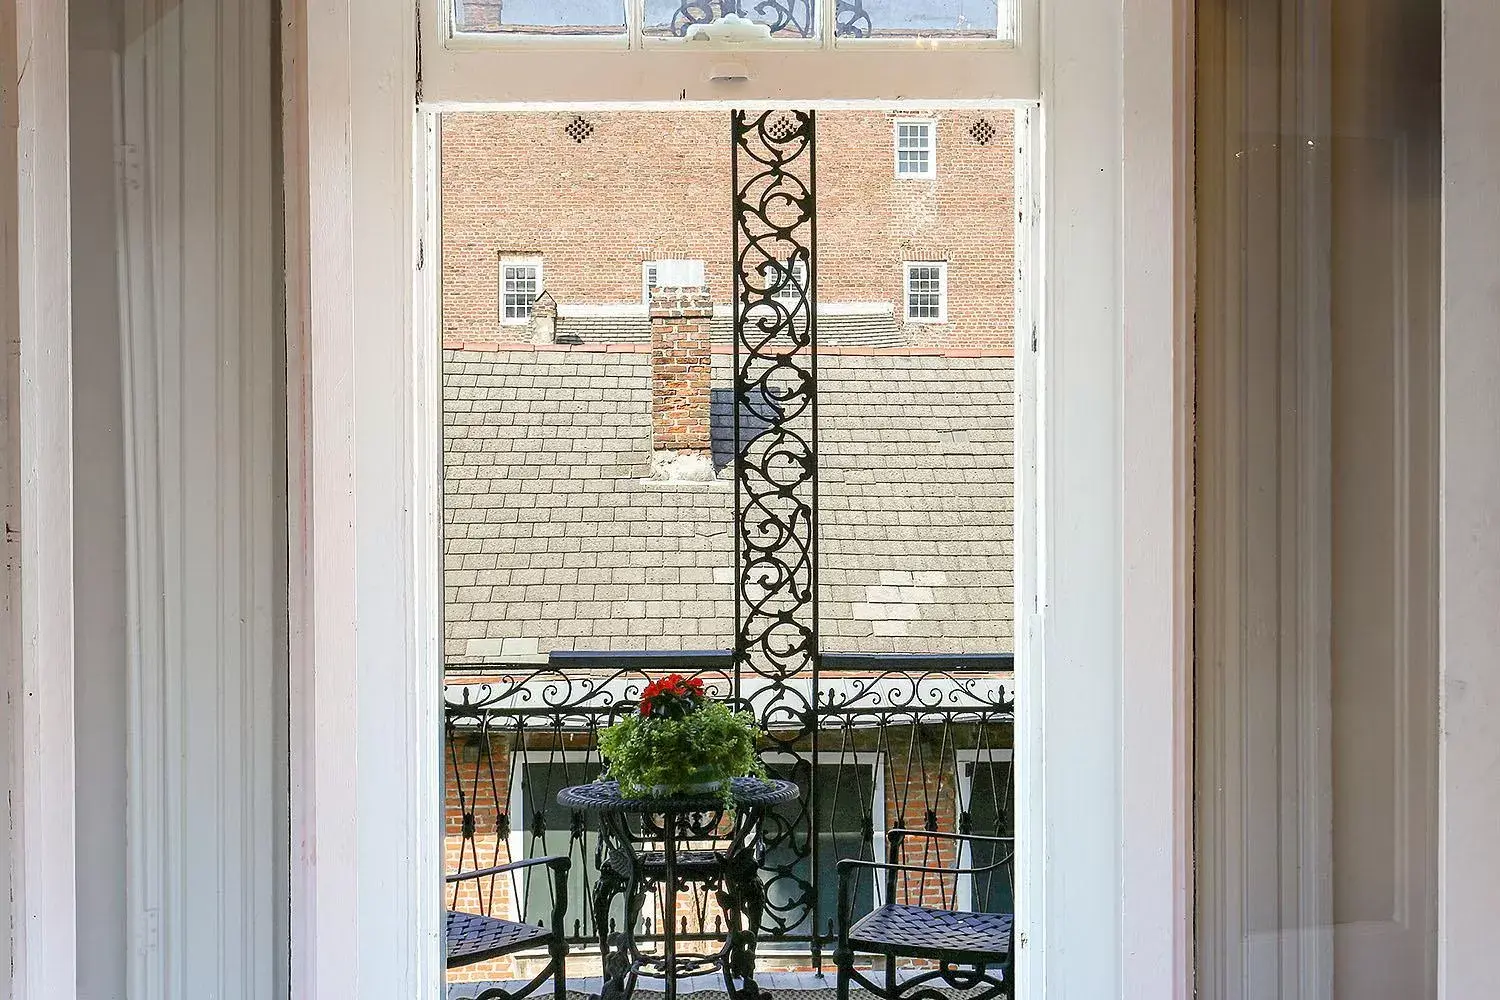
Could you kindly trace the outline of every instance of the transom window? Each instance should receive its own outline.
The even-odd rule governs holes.
[[[542,261],[537,258],[527,259],[503,259],[501,263],[501,322],[508,324],[524,324],[531,320],[534,303],[543,290],[542,277]]]
[[[895,123],[895,169],[897,176],[912,178],[932,178],[936,176],[935,135],[935,122],[930,120],[919,120],[901,119]]]
[[[726,29],[741,41],[820,41],[827,37],[826,23],[833,23],[832,37],[846,43],[910,39],[954,43],[1014,40],[1015,0],[732,0],[501,0],[442,0],[451,3],[454,32],[542,39],[687,39],[707,31],[709,38]],[[719,18],[732,14],[749,22],[726,28]]]
[[[905,266],[905,317],[908,322],[919,323],[941,323],[947,321],[947,287],[945,262],[908,262]]]

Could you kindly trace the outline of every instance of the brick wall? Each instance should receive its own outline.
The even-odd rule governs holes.
[[[588,113],[592,134],[580,144],[566,134],[573,113],[464,113],[444,116],[442,139],[443,229],[443,328],[448,339],[504,341],[498,319],[500,257],[543,256],[545,284],[564,312],[577,305],[642,307],[642,262],[683,256],[706,261],[708,285],[727,303],[730,282],[730,202],[728,120],[723,112]],[[943,112],[935,118],[937,177],[929,180],[894,177],[893,112],[833,111],[818,114],[819,300],[826,307],[835,303],[887,303],[902,320],[904,260],[943,260],[948,264],[948,323],[902,325],[907,345],[1009,348],[1014,340],[1014,116],[1010,111]],[[970,134],[983,121],[995,131],[983,145]]]

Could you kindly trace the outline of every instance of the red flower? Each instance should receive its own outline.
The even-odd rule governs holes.
[[[695,677],[691,678],[675,673],[651,682],[643,690],[638,711],[643,718],[659,713],[670,718],[679,718],[694,708],[697,702],[706,697],[703,680]]]

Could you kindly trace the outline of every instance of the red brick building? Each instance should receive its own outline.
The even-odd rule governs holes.
[[[725,317],[731,295],[729,126],[725,113],[628,112],[447,114],[442,125],[443,332],[448,341],[525,342],[524,301],[546,291],[558,305],[558,333],[582,329],[581,339],[633,339],[628,330],[645,330],[647,268],[657,260],[701,261],[704,279]],[[818,117],[819,311],[829,333],[891,346],[1010,348],[1014,338],[1015,227],[994,221],[1015,219],[1013,113],[989,110],[917,114],[876,111],[828,111]],[[502,300],[508,288],[513,312],[504,322]]]

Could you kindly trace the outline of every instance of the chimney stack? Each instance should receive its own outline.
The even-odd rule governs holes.
[[[548,345],[556,343],[556,326],[557,310],[556,303],[550,293],[544,291],[533,303],[531,318],[531,343],[538,345]]]
[[[655,479],[681,482],[703,482],[715,479],[711,451],[710,412],[711,320],[714,306],[707,285],[675,285],[653,288],[650,305],[652,344],[652,474]]]

